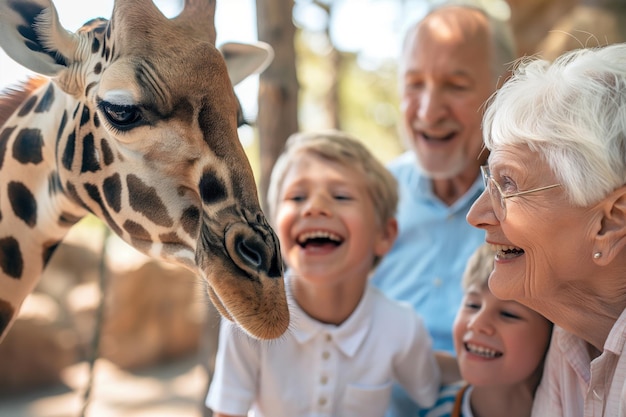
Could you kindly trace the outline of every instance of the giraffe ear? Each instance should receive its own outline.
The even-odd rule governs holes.
[[[0,0],[0,45],[9,56],[18,63],[35,72],[49,76],[54,76],[67,67],[66,57],[71,57],[78,46],[77,36],[64,29],[60,24],[55,6],[50,0],[31,0],[27,2],[4,0]]]
[[[227,65],[229,76],[233,85],[234,86],[250,75],[260,73],[267,68],[273,59],[274,55],[274,51],[269,44],[262,42],[251,44],[229,42],[221,45],[219,49],[223,55]]]

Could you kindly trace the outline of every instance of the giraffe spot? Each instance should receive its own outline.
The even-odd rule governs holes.
[[[34,196],[26,186],[23,183],[14,181],[9,183],[7,188],[8,192],[8,198],[14,213],[17,217],[26,223],[31,228],[36,225],[37,215],[37,203]]]
[[[94,69],[93,70],[96,75],[100,74],[102,70],[102,65],[99,61],[94,67]]]
[[[214,170],[210,169],[203,173],[199,186],[201,198],[205,204],[214,204],[225,200],[228,195],[224,182],[219,178]]]
[[[195,206],[188,206],[183,212],[181,219],[181,223],[184,231],[192,237],[195,237],[199,228],[200,220],[200,210]]]
[[[90,119],[90,112],[88,107],[84,105],[83,109],[80,122],[80,126],[84,126]]]
[[[18,116],[21,117],[28,115],[34,107],[37,101],[37,96],[35,95],[27,99],[22,106],[18,112]]]
[[[97,112],[94,112],[93,123],[95,128],[99,128],[100,126],[100,122],[99,117]]]
[[[115,159],[112,151],[107,141],[104,137],[101,141],[100,145],[102,156],[103,161],[106,166],[108,166],[113,163]]]
[[[123,227],[127,232],[129,234],[132,245],[137,249],[141,251],[146,252],[150,249],[151,245],[152,239],[148,231],[141,225],[137,223],[130,220],[124,221]]]
[[[63,154],[62,161],[63,166],[67,169],[71,171],[72,166],[75,152],[75,133],[71,132],[68,137]]]
[[[57,133],[56,141],[55,146],[55,151],[58,156],[59,153],[59,147],[60,141],[62,137],[63,132],[67,123],[67,112],[63,110],[63,114],[59,126]]]
[[[79,110],[80,110],[81,107],[81,103],[78,103],[74,110],[72,117],[73,120],[75,120]]]
[[[4,300],[0,300],[0,335],[2,335],[6,329],[11,320],[13,316],[15,311],[11,304]]]
[[[117,173],[111,176],[106,178],[103,183],[103,191],[105,199],[108,204],[115,212],[119,212],[121,209],[121,201],[122,185],[120,175]]]
[[[65,188],[67,191],[68,196],[72,199],[78,204],[91,212],[89,208],[84,202],[79,195],[74,185],[68,181],[65,186]]]
[[[24,267],[22,253],[18,241],[12,237],[8,237],[0,239],[0,267],[7,276],[16,279],[20,279],[22,275]]]
[[[174,232],[169,232],[171,233],[161,234],[158,236],[159,240],[163,243],[184,245],[186,243]]]
[[[111,216],[105,206],[103,202],[99,191],[96,185],[87,183],[85,183],[84,188],[87,192],[90,198],[98,204],[102,212],[102,220],[104,220],[115,233],[121,236],[122,235],[122,231]]]
[[[31,163],[38,164],[43,160],[42,150],[44,142],[40,129],[22,129],[16,136],[13,146],[13,158],[23,164]]]
[[[91,52],[94,54],[98,52],[100,47],[100,43],[99,39],[94,37],[93,42],[92,40]]]
[[[0,169],[2,169],[4,158],[5,157],[8,140],[13,131],[14,131],[15,127],[12,127],[8,128],[4,128],[0,134]]]
[[[50,110],[55,98],[54,92],[54,88],[52,83],[50,83],[46,91],[42,97],[35,110],[35,113],[44,113]]]
[[[94,138],[92,133],[88,133],[83,139],[82,143],[83,145],[83,151],[82,160],[81,173],[90,172],[96,172],[101,169],[97,152],[94,142]]]
[[[130,220],[126,220],[123,225],[123,229],[128,232],[128,234],[134,237],[150,241],[151,239],[150,233],[143,226],[136,222]]]
[[[95,82],[90,82],[85,89],[85,96],[88,96],[90,91],[98,84]]]
[[[136,175],[130,174],[126,178],[128,188],[129,202],[132,208],[143,215],[154,223],[161,226],[170,227],[173,225],[173,219],[168,215],[166,206],[164,205],[155,188],[147,185]]]

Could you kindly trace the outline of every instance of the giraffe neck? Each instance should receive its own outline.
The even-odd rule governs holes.
[[[34,289],[49,258],[72,226],[86,214],[87,210],[66,196],[58,176],[56,150],[64,145],[59,140],[62,122],[69,109],[76,104],[59,92],[52,82],[39,85],[6,121],[0,131],[0,177],[4,186],[0,191],[0,292],[3,296],[3,301],[17,310],[29,293]],[[0,325],[2,324],[3,306],[0,304]]]

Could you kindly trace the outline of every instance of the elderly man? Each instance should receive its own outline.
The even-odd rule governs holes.
[[[465,219],[471,205],[484,189],[479,169],[489,155],[483,149],[481,126],[484,103],[504,80],[510,64],[515,58],[515,50],[510,29],[504,22],[493,19],[479,8],[447,5],[435,9],[408,30],[405,37],[399,67],[401,106],[405,139],[410,150],[388,165],[400,184],[400,204],[398,209],[399,237],[393,248],[383,260],[372,278],[372,283],[393,299],[409,302],[424,319],[432,337],[435,349],[453,353],[452,324],[463,295],[460,280],[468,258],[484,240],[484,232],[470,226]],[[392,416],[415,416],[414,407],[405,395],[395,392]]]

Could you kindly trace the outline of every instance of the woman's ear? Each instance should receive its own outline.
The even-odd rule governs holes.
[[[398,223],[395,217],[387,220],[385,224],[381,227],[381,233],[377,242],[374,248],[375,254],[376,256],[381,257],[385,255],[392,247],[398,235]]]
[[[611,193],[602,204],[603,206],[603,213],[601,221],[601,226],[595,238],[594,253],[589,255],[594,258],[597,263],[606,264],[619,255],[626,246],[626,186],[622,186]]]

